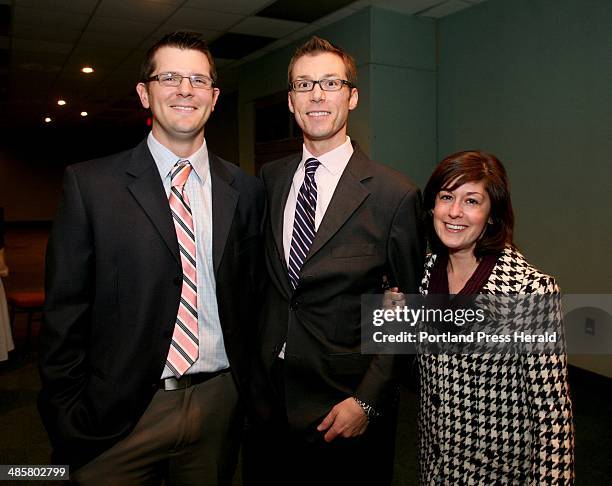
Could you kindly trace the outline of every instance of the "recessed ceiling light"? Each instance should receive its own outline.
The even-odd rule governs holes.
[[[89,74],[94,72],[94,68],[93,68],[89,66],[86,66],[81,69],[81,71],[84,73]]]
[[[59,106],[63,106],[66,105],[66,101],[62,99],[59,99],[57,102],[57,103]]]
[[[53,119],[49,117],[45,117],[44,120],[45,123],[50,123],[52,120]]]
[[[88,116],[88,112],[87,111],[83,111],[79,114],[83,117],[84,117]]]

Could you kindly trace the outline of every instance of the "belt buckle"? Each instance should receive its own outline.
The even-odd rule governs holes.
[[[191,386],[191,375],[184,375],[179,378],[171,377],[164,379],[164,391],[173,391],[187,388]]]

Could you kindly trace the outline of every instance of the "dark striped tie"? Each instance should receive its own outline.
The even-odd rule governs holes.
[[[300,272],[303,264],[309,251],[315,236],[315,214],[317,199],[317,187],[314,176],[316,171],[320,164],[318,160],[314,158],[308,158],[305,163],[305,175],[304,180],[300,188],[297,199],[288,266],[288,270],[289,280],[294,290],[298,285]]]
[[[171,174],[171,188],[169,196],[169,203],[173,218],[178,241],[183,275],[181,297],[170,348],[166,364],[177,378],[183,375],[195,362],[198,357],[198,331],[196,253],[196,243],[191,208],[184,187],[192,168],[189,162],[181,159],[173,168]]]

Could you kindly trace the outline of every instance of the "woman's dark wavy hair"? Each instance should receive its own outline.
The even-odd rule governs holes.
[[[453,190],[467,182],[474,182],[483,181],[491,202],[490,222],[486,226],[483,236],[477,241],[474,252],[477,258],[502,251],[506,245],[514,246],[513,239],[514,215],[511,201],[509,183],[506,171],[501,162],[493,155],[478,151],[471,150],[454,153],[443,159],[433,172],[424,190],[424,204],[426,225],[430,249],[435,253],[445,252],[446,248],[436,234],[433,225],[433,210],[438,193],[442,190]]]

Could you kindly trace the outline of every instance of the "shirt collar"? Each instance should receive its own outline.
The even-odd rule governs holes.
[[[204,138],[201,146],[198,150],[188,157],[180,157],[175,154],[155,138],[152,132],[150,132],[147,139],[147,144],[156,164],[162,180],[167,177],[178,160],[189,160],[193,171],[203,184],[206,180],[209,171],[209,159],[206,141]]]
[[[354,151],[349,135],[344,143],[328,152],[317,157],[311,154],[307,149],[305,145],[303,145],[302,159],[300,163],[300,167],[303,168],[305,161],[311,158],[317,159],[330,173],[335,174],[341,173],[345,168]]]

